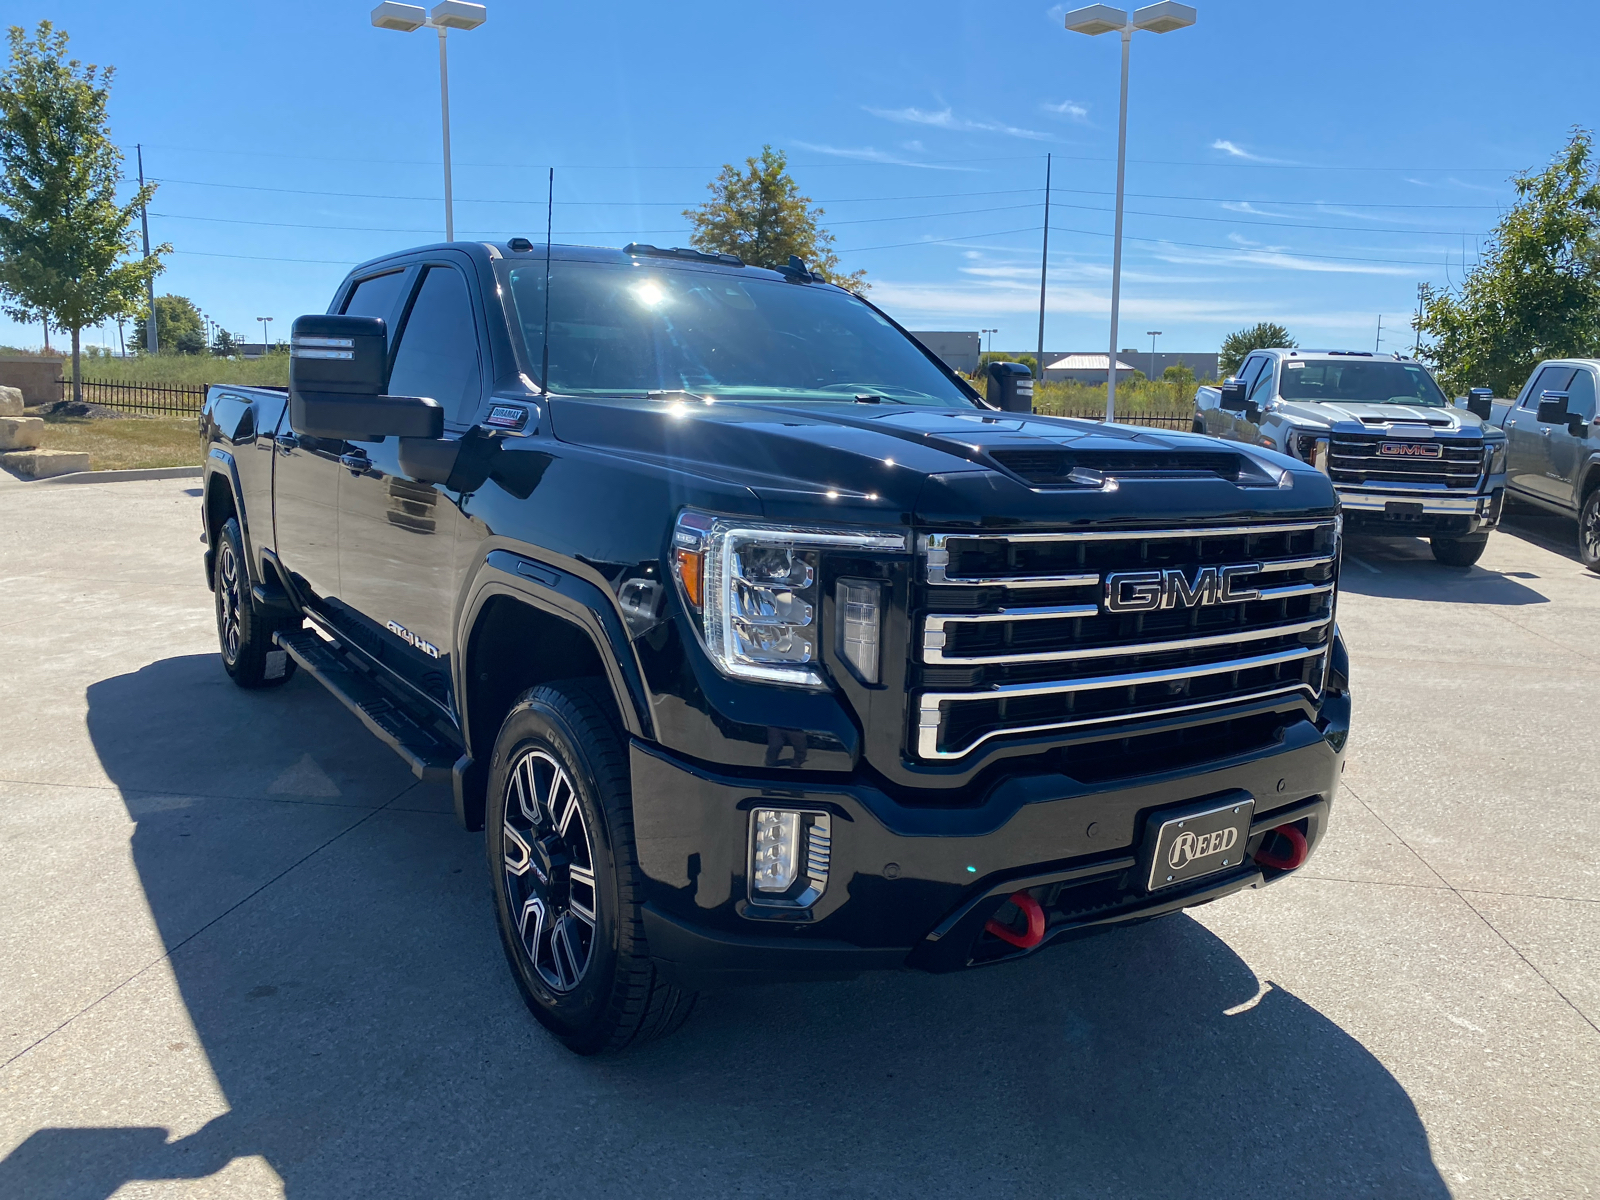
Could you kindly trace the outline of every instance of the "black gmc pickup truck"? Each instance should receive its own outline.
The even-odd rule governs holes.
[[[451,782],[461,824],[482,830],[508,963],[533,1013],[573,1049],[588,1054],[676,1028],[698,990],[746,980],[847,977],[874,967],[947,971],[1005,961],[1091,930],[1177,911],[1280,878],[1303,863],[1327,825],[1351,718],[1347,658],[1334,621],[1342,522],[1328,476],[1274,451],[1190,435],[997,411],[875,307],[792,264],[778,272],[688,250],[543,247],[516,240],[423,247],[363,264],[339,288],[327,313],[294,322],[290,389],[213,387],[206,398],[205,559],[226,670],[243,687],[277,686],[301,668],[320,680],[423,778]]]

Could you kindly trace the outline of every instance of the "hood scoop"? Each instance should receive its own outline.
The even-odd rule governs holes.
[[[1423,425],[1447,428],[1453,426],[1453,421],[1448,418],[1436,418],[1408,415],[1397,417],[1375,416],[1364,415],[1360,417],[1362,424],[1384,426],[1407,424],[1412,425]]]
[[[1278,482],[1250,458],[1229,450],[1086,448],[996,448],[987,455],[997,467],[1037,488],[1103,487],[1103,480],[1218,478],[1241,485],[1276,486]]]

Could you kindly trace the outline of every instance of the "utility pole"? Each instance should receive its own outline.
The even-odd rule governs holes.
[[[1151,338],[1150,371],[1147,377],[1153,381],[1156,377],[1156,339],[1161,336],[1163,331],[1146,331]]]
[[[1039,376],[1042,380],[1044,369],[1044,342],[1049,222],[1051,187],[1052,154],[1047,154],[1047,176],[1045,193],[1043,243],[1041,263],[1041,287],[1037,355],[1037,368]]]
[[[1421,328],[1427,295],[1429,289],[1427,283],[1418,283],[1418,305],[1415,326],[1416,333],[1413,357],[1420,358],[1420,344]]]
[[[1382,330],[1382,326],[1383,314],[1378,314],[1377,335],[1375,339],[1374,353],[1379,352],[1381,342]]]
[[[153,274],[147,279],[147,292],[148,312],[146,332],[146,349],[151,353],[158,353],[159,349],[158,321],[156,312]],[[150,245],[148,229],[147,206],[141,202],[141,221],[144,257],[148,263],[150,256]],[[142,163],[142,144],[136,144],[138,163],[139,186],[142,194],[145,185]]]

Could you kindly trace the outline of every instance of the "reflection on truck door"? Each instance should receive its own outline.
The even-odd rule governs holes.
[[[1565,391],[1576,373],[1573,367],[1554,365],[1542,369],[1522,396],[1519,405],[1509,413],[1505,425],[1508,442],[1507,476],[1508,488],[1548,500],[1563,500],[1557,493],[1557,484],[1547,475],[1551,469],[1550,440],[1554,426],[1537,422],[1538,399],[1545,390]]]
[[[1581,423],[1562,424],[1546,426],[1549,432],[1545,439],[1548,448],[1549,464],[1546,485],[1552,489],[1552,497],[1565,505],[1575,507],[1578,477],[1593,444],[1589,436],[1595,412],[1596,392],[1593,372],[1590,368],[1579,367],[1567,387],[1569,392],[1568,413],[1574,418],[1581,418]],[[1579,429],[1578,435],[1573,435],[1572,428]]]

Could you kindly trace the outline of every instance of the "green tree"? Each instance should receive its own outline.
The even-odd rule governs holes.
[[[1520,174],[1513,181],[1519,198],[1499,220],[1483,255],[1459,289],[1427,296],[1420,328],[1435,339],[1422,348],[1448,392],[1459,394],[1474,386],[1489,386],[1499,395],[1513,395],[1536,363],[1544,358],[1593,356],[1600,351],[1600,184],[1597,180],[1592,132],[1574,128],[1565,147],[1542,172]]]
[[[799,192],[797,184],[788,173],[786,155],[767,144],[759,157],[747,158],[744,172],[728,163],[707,187],[713,197],[698,207],[682,212],[694,227],[690,244],[704,251],[738,255],[745,263],[768,268],[787,267],[791,255],[800,258],[810,270],[832,283],[856,292],[868,290],[864,269],[847,274],[840,272],[832,234],[818,224],[825,211]]]
[[[1186,364],[1182,362],[1166,367],[1161,376],[1162,381],[1173,385],[1180,396],[1193,396],[1196,386],[1196,377],[1192,369]]]
[[[66,58],[68,36],[42,20],[31,42],[20,26],[9,29],[10,63],[0,78],[0,288],[6,312],[19,320],[40,315],[71,334],[75,401],[80,399],[81,329],[136,311],[149,278],[160,269],[159,256],[171,249],[162,245],[150,258],[134,257],[133,218],[155,193],[150,184],[119,206],[117,199],[122,157],[110,137],[106,110],[113,71]]]
[[[193,302],[186,297],[172,293],[155,297],[155,304],[161,348],[183,354],[199,354],[205,351],[206,345],[201,314]],[[146,346],[146,329],[148,318],[148,306],[142,306],[136,319],[134,339],[136,346]]]
[[[1230,334],[1224,340],[1219,351],[1219,369],[1221,376],[1225,379],[1234,375],[1246,356],[1254,350],[1268,348],[1295,348],[1297,344],[1285,327],[1273,322],[1262,322]]]
[[[227,330],[219,329],[211,345],[210,349],[212,354],[219,357],[227,357],[242,353],[242,344],[236,336]]]

